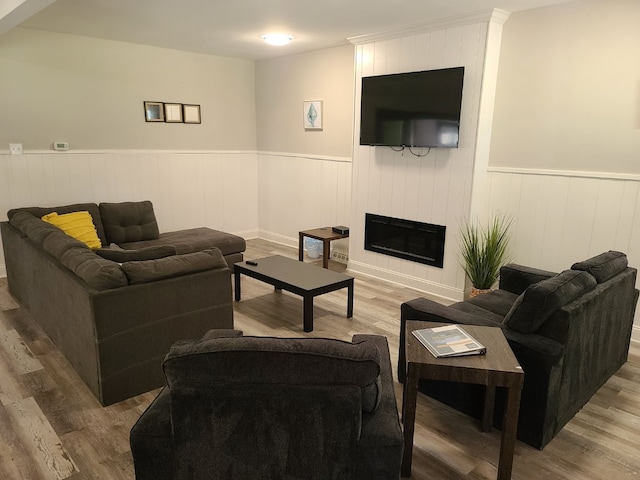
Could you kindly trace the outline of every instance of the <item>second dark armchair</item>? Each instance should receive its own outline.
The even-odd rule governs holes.
[[[329,339],[307,338],[290,339],[240,336],[238,331],[212,331],[201,340],[179,342],[172,347],[164,362],[167,385],[131,430],[131,444],[137,479],[298,479],[311,480],[352,479],[399,479],[403,442],[393,385],[388,347],[385,337],[369,335],[355,335],[352,343]]]

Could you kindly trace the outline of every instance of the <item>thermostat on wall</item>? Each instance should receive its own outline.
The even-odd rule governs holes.
[[[53,145],[54,150],[59,151],[67,151],[69,148],[69,144],[66,142],[54,142]]]

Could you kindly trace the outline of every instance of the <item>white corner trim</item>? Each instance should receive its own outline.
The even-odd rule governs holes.
[[[510,16],[510,12],[499,9],[486,9],[461,15],[453,16],[413,25],[397,29],[383,31],[378,33],[368,34],[358,36],[350,37],[347,40],[355,45],[370,43],[377,41],[413,35],[448,28],[473,24],[489,22],[504,24]]]
[[[486,170],[492,173],[501,173],[527,175],[552,176],[569,177],[588,178],[635,181],[640,181],[640,174],[592,171],[584,171],[562,170],[508,167],[490,166]]]
[[[89,154],[93,155],[124,154],[226,154],[255,154],[258,152],[254,150],[176,150],[136,149],[72,149],[65,151],[59,151],[44,149],[36,149],[32,150],[23,150],[22,155],[42,155],[46,154],[57,155],[75,155],[80,154],[84,155]],[[10,150],[0,150],[0,155],[10,155]]]
[[[286,157],[307,159],[316,160],[329,161],[351,163],[353,159],[350,157],[340,157],[334,156],[314,155],[301,153],[287,152],[279,152],[261,151],[257,151],[258,156],[271,156]]]
[[[111,150],[89,149],[76,149],[65,151],[43,150],[35,150],[24,150],[21,155],[11,155],[9,150],[0,150],[0,156],[4,155],[16,157],[34,155],[53,155],[57,156],[90,155],[137,154],[198,155],[246,155],[269,156],[285,157],[335,162],[352,163],[352,157],[346,157],[308,154],[295,152],[278,152],[247,150],[165,150],[143,149],[115,149]]]

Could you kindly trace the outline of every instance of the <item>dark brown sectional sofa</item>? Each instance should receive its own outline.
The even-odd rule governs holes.
[[[97,398],[105,406],[164,385],[161,364],[171,345],[181,339],[199,338],[211,328],[233,328],[233,317],[230,266],[242,259],[246,244],[241,237],[205,228],[160,234],[151,202],[139,202],[75,204],[57,207],[37,207],[13,209],[8,212],[9,221],[0,223],[9,291],[39,324]],[[41,216],[56,211],[59,215],[77,211],[89,211],[103,247],[94,251],[56,227],[41,220]]]

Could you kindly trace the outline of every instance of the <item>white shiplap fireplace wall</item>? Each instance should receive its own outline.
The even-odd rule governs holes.
[[[485,206],[487,171],[494,100],[502,27],[508,16],[506,12],[491,10],[462,17],[457,17],[393,32],[349,39],[356,45],[355,128],[351,216],[350,220],[349,267],[353,271],[411,286],[435,295],[455,300],[462,300],[465,290],[465,276],[458,264],[457,227],[462,219],[483,215],[480,207]],[[387,147],[360,146],[358,141],[361,77],[368,76],[443,68],[465,66],[459,149],[433,149],[424,157],[413,156],[408,150],[397,152]],[[366,212],[446,226],[445,255],[442,269],[364,250],[364,225]],[[425,154],[427,149],[419,149],[416,153]]]

